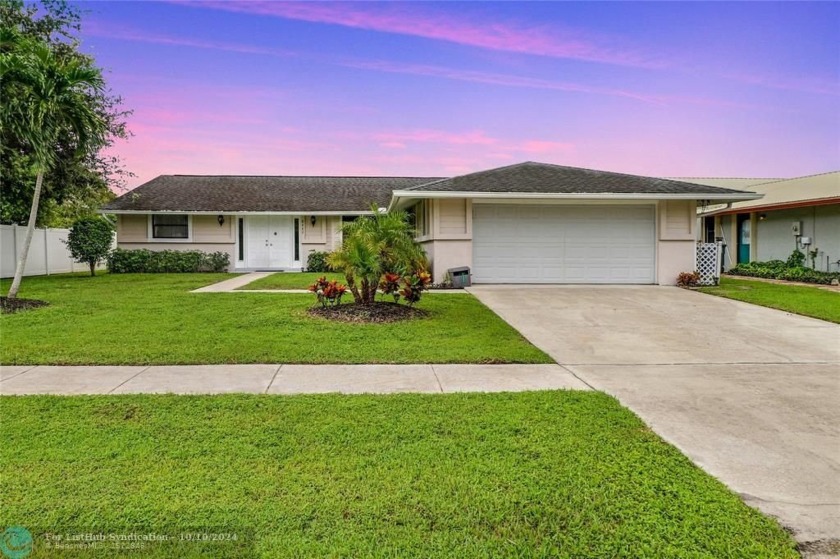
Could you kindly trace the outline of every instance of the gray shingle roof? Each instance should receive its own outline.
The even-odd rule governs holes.
[[[744,195],[743,191],[667,179],[640,176],[533,162],[525,162],[512,165],[439,180],[410,187],[404,190],[416,192],[448,192],[586,194],[737,194]]]
[[[372,203],[379,207],[388,207],[394,191],[419,192],[454,192],[546,194],[630,194],[683,195],[734,194],[743,199],[744,191],[668,179],[647,177],[533,162],[526,162],[451,178],[423,177],[236,176],[162,175],[121,196],[103,207],[103,211],[243,212],[356,212],[369,210]]]
[[[162,175],[121,196],[103,207],[103,211],[146,211],[271,212],[294,211],[307,212],[330,211],[369,211],[372,203],[379,207],[387,207],[393,190],[403,189],[439,179],[435,177],[319,177],[297,176],[212,176],[190,175]]]

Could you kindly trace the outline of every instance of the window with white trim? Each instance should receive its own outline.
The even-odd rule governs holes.
[[[152,238],[157,239],[189,239],[189,219],[187,215],[156,215],[152,215]]]

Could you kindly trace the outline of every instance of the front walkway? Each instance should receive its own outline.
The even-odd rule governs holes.
[[[206,293],[231,292],[252,282],[274,274],[276,272],[251,272],[249,273],[244,273],[236,277],[213,284],[194,290],[193,293]]]
[[[256,364],[250,365],[106,366],[4,366],[0,368],[0,395],[47,394],[69,395],[88,394],[168,393],[185,394],[256,393],[279,394],[330,393],[385,393],[408,392],[437,393],[519,391],[549,389],[590,389],[587,385],[559,365],[473,365],[451,364],[421,365],[335,365]]]

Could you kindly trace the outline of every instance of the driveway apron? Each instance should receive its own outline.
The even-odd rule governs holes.
[[[475,286],[471,292],[557,362],[593,388],[608,392],[640,416],[651,428],[740,495],[749,504],[779,519],[802,542],[820,542],[813,546],[840,550],[840,325],[677,288],[646,286]]]

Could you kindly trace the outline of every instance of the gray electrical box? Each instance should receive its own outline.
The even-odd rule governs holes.
[[[471,276],[469,267],[455,267],[447,270],[451,281],[454,287],[459,288],[467,287],[471,286]]]

